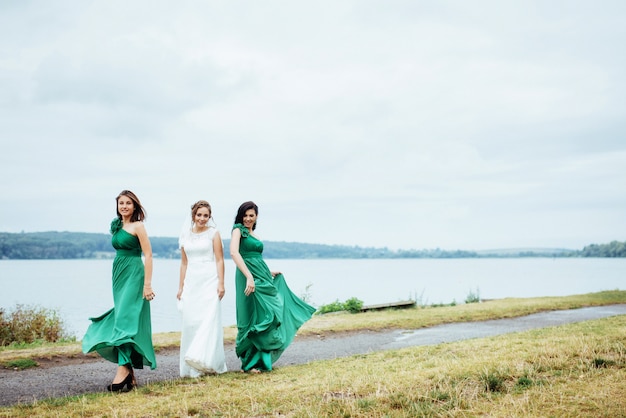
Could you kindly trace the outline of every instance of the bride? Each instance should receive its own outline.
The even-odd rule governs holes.
[[[224,268],[223,245],[219,232],[214,225],[210,225],[211,215],[211,207],[207,201],[201,200],[191,206],[191,222],[187,222],[179,239],[181,255],[179,290],[177,296],[179,308],[182,314],[182,324],[180,350],[180,377],[196,377],[206,374],[222,373],[227,371],[223,342],[223,331],[221,315],[221,301],[225,293],[224,282]]]

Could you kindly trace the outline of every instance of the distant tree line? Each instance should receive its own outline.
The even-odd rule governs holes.
[[[315,244],[275,241],[264,241],[264,257],[274,259],[301,259],[346,258],[358,259],[393,258],[466,258],[521,257],[626,257],[626,242],[614,241],[608,244],[592,244],[581,250],[530,251],[481,253],[459,250],[450,251],[438,249],[422,250],[392,250],[385,248]],[[110,258],[114,257],[114,250],[111,245],[111,236],[107,234],[51,231],[50,232],[16,233],[0,233],[0,259],[77,259]],[[150,237],[154,258],[179,258],[178,239],[170,237]],[[229,259],[229,239],[224,239],[225,257]]]
[[[607,244],[593,244],[586,246],[579,252],[579,256],[584,257],[626,257],[626,242],[613,241]]]
[[[51,232],[17,233],[0,233],[0,259],[76,259],[109,258],[114,256],[114,250],[111,244],[111,235],[107,234],[51,231]],[[161,256],[165,258],[170,257],[172,252],[177,252],[178,241],[174,238],[151,237],[152,250],[156,257]]]

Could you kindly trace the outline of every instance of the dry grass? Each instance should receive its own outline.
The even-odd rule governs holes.
[[[151,384],[127,394],[98,394],[40,402],[34,405],[0,409],[0,416],[102,417],[160,416],[181,417],[193,416],[204,417],[414,417],[418,416],[461,417],[487,416],[492,417],[577,417],[581,416],[608,417],[626,416],[626,315],[611,318],[496,337],[432,346],[389,351],[281,368],[267,374],[253,375],[231,372],[224,375]]]
[[[522,299],[518,298],[509,298],[476,303],[442,307],[431,307],[407,309],[376,311],[354,314],[344,312],[324,315],[316,315],[301,328],[299,335],[318,335],[331,333],[356,332],[363,330],[400,329],[416,329],[454,322],[466,322],[517,317],[545,311],[579,308],[589,306],[596,306],[620,303],[626,303],[626,291],[615,290],[579,295]],[[69,343],[47,344],[22,348],[0,347],[0,363],[25,358],[46,358],[54,356],[64,356],[71,357],[82,356],[81,346],[80,342]],[[180,340],[180,332],[154,334],[153,340],[156,350],[177,347]],[[236,326],[224,327],[224,343],[234,343],[236,336]]]
[[[626,416],[626,315],[610,318],[489,338],[376,353],[277,369],[270,373],[254,375],[231,372],[222,375],[149,384],[130,393],[120,394],[103,393],[38,402],[33,405],[0,408],[0,416],[21,417],[39,416],[60,417],[135,417],[139,416],[200,417],[471,417],[479,416],[500,417],[574,417],[583,416],[606,417]],[[415,328],[433,323],[458,322],[461,317],[490,319],[515,316],[545,310],[625,302],[626,292],[603,292],[599,294],[562,298],[514,299],[446,308],[419,309],[350,315],[335,315],[314,318],[306,327],[305,333],[329,332],[327,327],[350,329],[347,324],[352,321],[357,329],[374,329],[386,323],[401,328]],[[171,333],[164,341],[175,341],[177,333]]]

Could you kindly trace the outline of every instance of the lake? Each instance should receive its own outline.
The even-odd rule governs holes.
[[[482,299],[521,297],[562,296],[619,289],[623,290],[626,276],[626,258],[515,258],[471,259],[364,259],[266,260],[271,269],[282,272],[294,293],[307,299],[312,305],[317,306],[356,297],[366,305],[414,299],[423,304],[463,302],[470,293],[478,293]],[[100,315],[112,307],[111,282],[112,260],[0,260],[0,307],[11,310],[18,304],[43,307],[57,310],[69,331],[80,339],[89,325],[89,317]],[[176,307],[179,271],[179,260],[154,259],[153,287],[157,296],[152,303],[153,332],[179,331],[180,317]],[[226,259],[226,293],[222,305],[224,326],[235,324],[234,263]]]

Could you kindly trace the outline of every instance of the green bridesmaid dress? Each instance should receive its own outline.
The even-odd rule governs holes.
[[[131,364],[133,368],[141,369],[145,365],[152,369],[156,369],[156,360],[152,340],[150,303],[143,298],[144,274],[144,266],[141,256],[141,248],[138,238],[122,229],[121,220],[116,218],[111,224],[112,244],[116,251],[116,255],[113,262],[112,281],[114,307],[99,317],[91,318],[91,323],[82,341],[83,354],[96,351],[104,358],[121,366]]]
[[[246,277],[237,267],[236,274],[236,312],[238,332],[236,342],[236,354],[241,359],[243,372],[253,369],[270,372],[273,364],[293,340],[297,331],[303,323],[310,319],[316,309],[297,297],[289,288],[282,274],[273,277],[262,257],[263,243],[249,233],[248,229],[241,224],[235,224],[233,228],[241,229],[241,237],[239,251],[247,267],[254,277],[255,291],[247,297],[244,292],[246,285]]]

